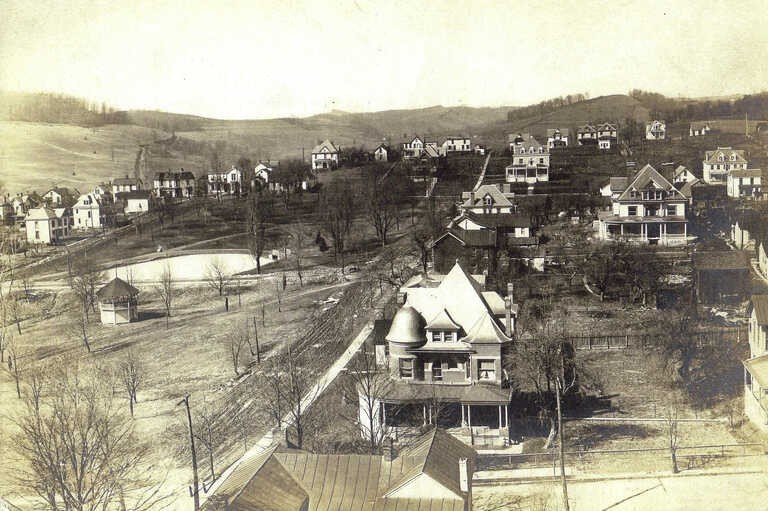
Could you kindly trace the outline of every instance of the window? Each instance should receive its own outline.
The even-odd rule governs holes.
[[[637,216],[637,206],[628,206],[627,210],[628,212],[628,216]]]
[[[458,361],[455,359],[452,359],[448,360],[448,368],[451,369],[457,369],[458,367]]]
[[[442,362],[438,360],[437,360],[433,362],[432,367],[432,377],[433,381],[442,381]]]
[[[479,360],[479,380],[495,380],[495,360]]]
[[[413,378],[413,359],[399,359],[399,373],[401,378]]]

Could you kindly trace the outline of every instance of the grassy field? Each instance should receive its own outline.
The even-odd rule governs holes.
[[[7,192],[37,191],[42,194],[54,185],[78,188],[82,193],[100,183],[132,173],[140,144],[146,144],[169,135],[161,131],[130,125],[110,125],[91,129],[68,125],[15,122],[0,122],[0,177]],[[165,162],[174,166],[190,166],[191,162],[186,162],[181,159]]]

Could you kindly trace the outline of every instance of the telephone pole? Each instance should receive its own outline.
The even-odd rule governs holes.
[[[189,395],[186,395],[182,400],[177,403],[177,406],[184,404],[186,408],[189,428],[191,447],[193,475],[193,488],[190,492],[194,500],[194,511],[199,511],[200,505],[199,501],[198,478],[198,472],[197,461],[191,414],[189,403]]]

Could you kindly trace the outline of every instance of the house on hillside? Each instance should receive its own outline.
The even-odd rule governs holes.
[[[508,138],[513,161],[505,169],[506,183],[524,183],[533,184],[539,182],[545,182],[549,180],[549,170],[550,158],[549,149],[540,143],[531,134],[510,134]]]
[[[244,176],[242,171],[233,165],[229,170],[223,171],[212,170],[207,173],[207,191],[208,195],[218,197],[224,195],[240,195],[243,191],[243,186]]]
[[[646,165],[629,180],[626,188],[616,197],[612,199],[612,211],[601,212],[599,216],[599,238],[603,240],[618,240],[655,245],[682,245],[688,242],[686,211],[689,199],[650,165]]]
[[[54,187],[49,190],[42,196],[43,200],[47,206],[52,208],[65,207],[71,207],[79,194],[76,189],[73,191],[64,187]]]
[[[702,163],[703,173],[703,180],[708,184],[726,184],[728,172],[731,170],[746,170],[748,166],[748,162],[746,158],[746,154],[744,150],[735,150],[731,147],[718,147],[716,150],[706,151],[704,159]]]
[[[287,192],[306,191],[314,188],[317,184],[317,173],[307,166],[297,167],[287,167],[283,166],[274,168],[270,176],[270,180],[268,184],[268,190],[275,192]]]
[[[12,210],[12,216],[18,219],[23,219],[29,210],[38,206],[35,200],[28,194],[17,194],[10,202]]]
[[[689,129],[689,136],[692,137],[704,136],[708,134],[711,130],[710,123],[705,121],[703,122],[691,122]]]
[[[413,159],[420,157],[424,149],[425,144],[422,138],[416,135],[414,138],[407,142],[403,142],[402,153],[402,157],[404,160]]]
[[[136,190],[130,191],[119,192],[115,195],[116,203],[119,203],[124,214],[129,215],[133,215],[145,213],[153,209],[154,204],[151,192],[143,190]]]
[[[676,185],[681,185],[685,183],[689,183],[697,180],[698,178],[686,167],[682,165],[678,165],[674,170],[672,174],[672,183]]]
[[[568,146],[569,138],[569,128],[550,128],[546,130],[547,142],[547,146],[549,149],[558,148],[564,148]]]
[[[765,231],[763,219],[759,212],[752,209],[738,209],[731,220],[730,240],[737,249],[742,250],[755,248],[755,239],[758,234]]]
[[[728,171],[726,178],[726,192],[728,197],[736,199],[744,198],[753,199],[762,199],[762,173],[761,169],[732,169]]]
[[[75,204],[72,208],[74,224],[74,229],[94,229],[107,227],[112,224],[114,202],[111,193],[105,193],[99,196],[92,193],[87,193],[80,196]]]
[[[138,321],[138,300],[139,290],[121,279],[116,277],[96,292],[96,296],[99,302],[101,323],[105,325],[115,325]]]
[[[598,148],[602,150],[609,150],[616,145],[618,138],[618,130],[617,125],[610,123],[602,123],[597,126],[597,132]]]
[[[130,192],[142,190],[143,186],[141,179],[137,178],[131,178],[126,175],[124,178],[117,178],[112,181],[112,194],[115,195],[121,192]]]
[[[474,154],[482,156],[486,155],[487,149],[485,145],[481,144],[475,144],[474,147]]]
[[[71,226],[71,215],[68,208],[57,208],[56,210],[47,207],[29,209],[25,219],[26,237],[29,244],[56,244],[61,242],[65,237],[69,235]]]
[[[499,244],[496,230],[487,228],[465,229],[457,224],[446,228],[442,234],[434,239],[430,245],[434,271],[443,273],[447,273],[457,261],[474,273],[480,273],[494,269]]]
[[[182,168],[179,172],[156,172],[153,181],[153,188],[155,196],[159,198],[191,198],[195,196],[196,186],[196,180],[195,176],[192,172],[186,171]]]
[[[202,511],[256,510],[263,511],[314,511],[337,510],[364,511],[420,510],[441,511],[472,511],[472,476],[477,465],[475,451],[444,431],[434,428],[400,447],[387,444],[383,455],[337,454],[318,454],[302,451],[277,452],[275,447],[259,451],[253,450],[247,453],[212,486],[201,507]]]
[[[380,144],[373,152],[374,157],[374,161],[381,162],[388,162],[388,148],[385,144]]]
[[[485,184],[480,186],[475,190],[467,192],[462,192],[461,201],[458,207],[460,212],[467,212],[481,214],[488,214],[511,213],[517,210],[517,206],[513,203],[514,193],[510,192],[510,184],[504,184],[500,187],[492,184]]]
[[[577,129],[577,142],[580,146],[591,145],[596,146],[598,142],[598,135],[597,128],[590,124],[585,124]]]
[[[341,148],[333,144],[330,140],[326,139],[326,140],[314,147],[311,153],[311,166],[312,170],[323,170],[334,169],[338,167],[340,163],[340,154]]]
[[[666,139],[666,125],[665,121],[661,120],[654,120],[646,123],[646,140],[662,140]]]
[[[440,147],[440,155],[445,156],[456,153],[472,153],[472,147],[471,138],[464,136],[448,136],[443,142]]]
[[[753,425],[763,432],[768,432],[768,295],[752,295],[747,311],[749,318],[749,326],[748,335],[750,351],[750,358],[743,362],[744,368],[744,413]]]
[[[384,339],[387,348],[385,364],[391,383],[379,398],[381,408],[374,420],[373,430],[397,431],[432,424],[445,427],[463,427],[477,434],[483,433],[492,445],[507,445],[509,438],[509,407],[512,394],[505,367],[513,340],[518,309],[511,296],[511,285],[506,297],[485,289],[485,278],[481,275],[469,275],[458,262],[446,275],[415,276],[400,289],[398,295],[399,308]],[[442,403],[438,414],[434,402]]]
[[[707,304],[740,303],[746,298],[750,288],[750,266],[749,257],[745,252],[732,250],[723,251],[696,251],[693,256],[693,263],[696,295],[698,303]]]
[[[261,160],[255,165],[253,174],[254,178],[261,182],[262,186],[266,185],[271,181],[270,177],[273,172],[279,165],[279,161],[267,160]],[[251,184],[252,189],[254,184]]]
[[[624,176],[615,176],[610,178],[600,189],[601,196],[614,199],[618,198],[628,185],[629,178]]]

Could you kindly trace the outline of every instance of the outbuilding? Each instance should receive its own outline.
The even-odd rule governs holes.
[[[97,292],[97,297],[99,301],[101,318],[102,324],[109,325],[114,325],[132,322],[138,320],[138,298],[139,290],[121,279],[116,277]]]

